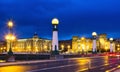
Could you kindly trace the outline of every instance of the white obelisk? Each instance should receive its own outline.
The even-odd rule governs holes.
[[[59,22],[60,21],[56,18],[53,18],[52,20],[53,30],[52,43],[52,51],[53,51],[57,50],[57,52],[59,48],[58,47],[58,27],[57,29]]]

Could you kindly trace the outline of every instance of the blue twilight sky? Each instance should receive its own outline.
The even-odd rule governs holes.
[[[39,36],[39,37],[52,39],[51,38],[52,36],[52,27],[51,22],[52,18],[56,17],[58,18],[60,22],[59,27],[59,39],[71,39],[73,35],[89,37],[91,37],[91,33],[94,31],[96,31],[98,33],[107,33],[108,35],[108,37],[120,38],[120,0],[0,0],[0,35],[2,39],[7,32],[7,28],[6,24],[8,20],[12,19],[13,20],[15,24],[14,31],[16,34],[18,38],[25,38],[32,37],[35,32],[37,32]]]

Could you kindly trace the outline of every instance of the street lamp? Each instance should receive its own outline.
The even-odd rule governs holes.
[[[14,57],[13,56],[12,47],[12,43],[16,38],[14,34],[13,36],[12,30],[13,26],[13,22],[11,21],[10,20],[7,24],[9,29],[9,33],[5,36],[5,39],[9,42],[10,46],[9,44],[8,56],[8,60],[6,61],[15,61]]]
[[[96,37],[97,35],[96,31],[95,33],[94,31],[92,34],[93,37]]]
[[[13,22],[11,21],[8,22],[8,27],[11,28],[13,27]]]
[[[8,40],[10,45],[9,44],[10,47],[8,53],[8,55],[13,55],[12,48],[11,49],[12,45],[11,46],[12,40],[13,42],[16,38],[13,34],[9,34],[5,36],[5,39]]]
[[[93,52],[92,50],[93,54],[97,52],[96,43],[97,33],[95,32],[92,33],[93,39]]]
[[[113,47],[112,42],[113,44],[113,38],[108,39],[110,40],[110,52],[113,52]]]
[[[59,50],[58,45],[59,47],[58,40],[58,28],[59,20],[57,18],[53,18],[51,24],[52,22],[53,27],[53,31],[52,42],[52,55],[59,55]]]

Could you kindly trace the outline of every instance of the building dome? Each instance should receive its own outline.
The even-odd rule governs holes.
[[[54,25],[58,25],[59,24],[59,20],[57,18],[53,18],[52,21],[53,26]]]

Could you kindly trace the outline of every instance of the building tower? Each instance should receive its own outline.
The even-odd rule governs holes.
[[[58,49],[58,27],[57,29],[59,22],[60,21],[56,18],[53,18],[52,21],[53,29],[52,42],[52,51],[56,51],[54,50],[58,51],[59,47]]]

